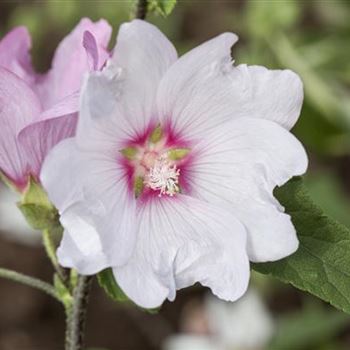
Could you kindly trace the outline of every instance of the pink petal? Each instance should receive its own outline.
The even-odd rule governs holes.
[[[76,112],[78,107],[78,94],[73,94],[53,107],[53,108],[42,113],[39,121],[33,123],[23,128],[18,136],[18,143],[21,148],[21,152],[26,158],[30,173],[38,180],[42,164],[49,151],[58,143],[64,139],[74,136],[76,128],[78,116]]]
[[[109,57],[109,52],[101,46],[99,47],[95,37],[94,36],[90,31],[85,31],[84,34],[83,41],[83,45],[86,51],[86,53],[88,57],[88,61],[90,69],[91,70],[97,70],[101,69],[104,64]]]
[[[96,41],[98,50],[102,53],[101,58],[105,56],[106,49],[111,33],[111,28],[107,22],[103,20],[93,23],[90,19],[84,18],[80,22],[75,28],[59,45],[55,53],[51,70],[42,78],[37,87],[39,95],[46,109],[51,107],[66,96],[79,91],[84,74],[90,70],[88,57],[85,49],[83,45],[84,34],[87,30],[94,36]],[[99,61],[99,65],[102,66],[103,62]]]
[[[41,111],[40,103],[33,92],[24,81],[14,74],[3,68],[0,68],[0,121],[1,125],[0,132],[0,170],[21,189],[25,186],[27,178],[27,167],[25,155],[21,151],[17,142],[16,136],[21,129],[35,120]]]
[[[27,29],[24,27],[17,27],[7,34],[0,42],[0,67],[3,67],[16,74],[28,83],[31,84],[35,81],[35,74],[32,67],[31,60],[29,52],[31,48],[31,39]]]

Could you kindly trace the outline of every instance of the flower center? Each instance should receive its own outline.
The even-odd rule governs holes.
[[[180,191],[181,184],[180,181],[180,168],[184,166],[186,162],[185,159],[191,149],[182,147],[180,142],[176,143],[171,135],[165,134],[159,125],[146,137],[145,141],[135,142],[131,143],[131,146],[125,148],[120,151],[126,160],[126,164],[136,199],[143,194],[157,191],[159,197],[164,195],[173,196]]]
[[[159,192],[160,197],[165,194],[171,196],[179,192],[179,181],[180,169],[177,169],[176,164],[172,164],[169,160],[167,154],[164,154],[155,160],[154,165],[149,170],[146,174],[144,184],[151,189]]]

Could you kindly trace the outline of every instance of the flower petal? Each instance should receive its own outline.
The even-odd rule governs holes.
[[[35,74],[31,62],[31,58],[29,52],[31,48],[31,40],[30,36],[26,27],[16,27],[6,35],[0,42],[0,67],[3,67],[14,73],[18,76],[24,80],[30,85],[34,82],[35,78]]]
[[[95,274],[110,266],[107,256],[104,254],[102,245],[100,239],[100,237],[93,226],[91,226],[84,222],[79,221],[79,218],[75,217],[65,217],[63,224],[69,220],[69,224],[74,226],[77,225],[77,229],[81,233],[78,235],[74,235],[70,234],[66,231],[64,232],[62,240],[57,251],[57,255],[60,265],[67,268],[74,268],[82,274],[87,275]],[[79,240],[74,240],[76,236]]]
[[[101,60],[99,57],[99,52],[97,43],[95,38],[91,32],[87,31],[84,32],[83,41],[83,45],[85,49],[88,56],[90,70],[98,70],[108,58],[108,54]]]
[[[41,80],[38,84],[38,93],[46,109],[50,108],[64,98],[80,90],[81,85],[84,74],[90,70],[87,53],[83,45],[84,34],[87,30],[94,36],[98,45],[99,53],[103,56],[110,38],[112,29],[105,20],[101,20],[95,23],[89,19],[83,18],[70,34],[60,43],[55,53],[51,69]],[[98,62],[101,66],[105,62]]]
[[[67,138],[55,146],[46,157],[42,166],[40,177],[41,182],[47,193],[51,201],[59,211],[61,213],[73,203],[80,201],[83,197],[83,190],[80,181],[77,180],[77,169],[80,169],[81,173],[84,174],[82,171],[82,159],[80,159],[78,151],[76,147],[76,143],[74,138]]]
[[[101,151],[114,149],[118,150],[123,148],[123,143],[128,137],[132,137],[132,130],[130,126],[128,116],[124,114],[117,98],[118,94],[119,84],[105,72],[93,72],[87,77],[81,91],[81,97],[79,119],[76,138],[78,144],[81,149],[93,151]]]
[[[27,180],[27,166],[26,159],[19,148],[16,137],[19,131],[26,125],[34,121],[40,115],[41,109],[40,103],[36,96],[26,83],[16,75],[3,68],[0,68],[0,120],[1,124],[0,137],[0,168],[3,173],[20,188],[25,187]]]
[[[297,237],[289,216],[283,213],[283,209],[273,196],[272,192],[275,186],[280,186],[293,176],[300,175],[306,171],[307,165],[307,156],[300,142],[289,132],[274,122],[261,119],[240,118],[227,123],[207,134],[206,138],[193,149],[193,161],[189,170],[182,173],[192,188],[191,194],[199,198],[220,206],[231,212],[246,226],[248,233],[248,252],[250,260],[258,262],[278,260],[294,252],[298,246]]]
[[[162,122],[171,125],[175,133],[188,139],[201,138],[213,127],[231,119],[245,117],[252,117],[272,120],[289,129],[294,125],[299,116],[303,99],[303,92],[302,83],[298,75],[288,70],[269,70],[263,67],[240,65],[236,67],[232,66],[231,55],[231,47],[237,40],[237,36],[231,33],[224,33],[192,50],[183,56],[167,71],[160,84],[157,99]]]
[[[114,272],[117,282],[124,291],[134,302],[143,307],[152,308],[161,305],[165,298],[173,300],[177,289],[183,288],[198,282],[211,288],[213,292],[221,298],[228,300],[237,300],[246,290],[249,278],[249,264],[245,249],[246,241],[246,234],[244,228],[233,216],[222,210],[209,204],[184,195],[179,195],[172,198],[168,197],[154,198],[145,204],[140,213],[139,230],[136,248],[133,256],[126,265],[114,268]]]
[[[204,306],[209,322],[209,328],[220,340],[222,338],[223,348],[244,349],[262,349],[267,347],[276,330],[276,326],[272,317],[269,311],[266,307],[262,298],[255,289],[250,288],[247,292],[238,302],[229,304],[212,297],[207,298]],[[249,336],[246,335],[249,331]]]
[[[158,92],[157,101],[161,120],[165,123],[171,122],[172,126],[176,132],[190,139],[196,136],[200,138],[208,130],[226,120],[232,118],[232,104],[233,96],[230,90],[231,78],[230,73],[232,69],[231,54],[231,47],[239,39],[234,33],[224,33],[211,40],[208,41],[184,55],[167,71],[160,84]]]
[[[77,134],[79,146],[85,149],[94,149],[114,145],[118,150],[126,139],[131,140],[144,133],[149,128],[152,119],[156,118],[155,103],[155,96],[158,84],[163,74],[176,59],[176,51],[172,45],[155,26],[139,20],[121,25],[113,57],[102,72],[91,73],[84,83],[82,90],[80,119]]]
[[[62,140],[74,136],[76,128],[78,116],[76,112],[78,107],[78,96],[74,94],[75,95],[70,96],[57,105],[41,114],[40,120],[30,124],[22,129],[17,138],[22,153],[26,158],[30,173],[37,179],[39,178],[41,166],[46,156],[53,147]]]
[[[158,85],[162,77],[166,71],[177,59],[177,54],[175,49],[169,40],[154,26],[144,21],[138,20],[134,20],[121,26],[117,38],[117,42],[109,68],[120,73],[119,77],[122,93],[120,101],[123,105],[124,114],[130,117],[130,122],[136,133],[148,127],[151,118],[155,118],[157,113],[155,99]]]
[[[66,267],[74,267],[81,273],[94,273],[93,268],[98,269],[93,262],[96,255],[101,257],[105,256],[110,266],[122,265],[129,259],[135,243],[137,224],[135,220],[136,216],[135,200],[130,194],[125,176],[124,169],[116,162],[114,157],[109,154],[102,154],[81,152],[76,146],[75,139],[67,139],[57,144],[46,158],[41,173],[41,180],[44,187],[47,191],[50,199],[58,209],[61,215],[61,222],[70,238],[81,252],[82,256],[75,256],[71,263],[80,262],[84,263]],[[70,247],[63,243],[60,249],[60,255],[63,264],[68,264],[66,257],[70,256]],[[100,242],[102,251],[100,253],[96,241]],[[91,239],[86,240],[86,231],[88,231]],[[88,259],[91,270],[87,271],[87,263]]]
[[[267,119],[275,122],[289,130],[293,127],[299,117],[303,101],[303,85],[299,76],[291,70],[270,70],[261,66],[252,66],[240,65],[235,69],[236,85],[241,86],[241,91],[245,94],[245,98],[242,97],[241,114],[243,116],[253,117]]]

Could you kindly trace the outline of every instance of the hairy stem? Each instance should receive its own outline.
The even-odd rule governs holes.
[[[44,229],[42,233],[43,241],[44,246],[47,254],[57,274],[61,280],[66,286],[68,281],[68,276],[65,269],[60,266],[57,259],[56,252],[56,247],[54,242],[52,238],[52,235],[49,229]]]
[[[146,18],[148,6],[148,0],[138,0],[136,11],[135,19],[136,18],[144,20]]]
[[[73,295],[73,301],[71,306],[66,309],[67,316],[66,333],[66,341],[65,350],[82,350],[84,345],[84,336],[86,316],[88,301],[89,294],[91,286],[92,277],[84,276],[79,276]]]
[[[13,271],[8,269],[0,268],[0,277],[20,283],[36,289],[40,290],[53,297],[57,300],[61,302],[60,298],[56,292],[53,286],[48,283],[36,278],[20,273]]]

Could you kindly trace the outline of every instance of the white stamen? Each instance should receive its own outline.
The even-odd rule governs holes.
[[[165,154],[155,161],[153,166],[146,175],[145,180],[145,185],[154,190],[160,190],[159,197],[160,197],[164,194],[171,196],[179,192],[178,180],[180,173],[180,169],[177,169],[176,165],[171,164]]]

